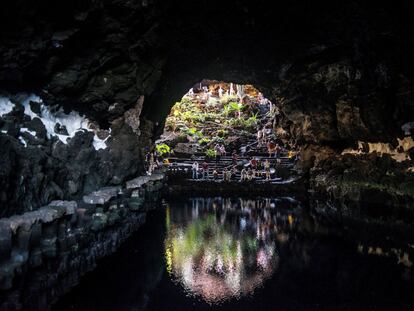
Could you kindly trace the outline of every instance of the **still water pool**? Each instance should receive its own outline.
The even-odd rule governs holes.
[[[191,198],[165,203],[163,207],[150,215],[146,224],[124,244],[116,254],[101,261],[96,270],[86,276],[78,286],[65,296],[54,306],[54,310],[414,310],[414,284],[411,277],[411,262],[409,254],[387,244],[383,248],[378,241],[383,233],[376,232],[375,243],[365,236],[348,235],[341,230],[326,226],[316,221],[304,204],[293,199],[281,198]]]

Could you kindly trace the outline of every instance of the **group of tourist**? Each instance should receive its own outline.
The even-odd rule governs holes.
[[[259,175],[263,175],[265,176],[265,180],[267,181],[271,180],[271,164],[269,160],[267,159],[262,163],[256,158],[252,157],[250,160],[248,167],[244,167],[241,171],[240,181],[251,181],[255,178],[261,176]],[[279,165],[281,160],[277,160],[280,162],[277,162]]]
[[[209,164],[205,160],[201,165],[196,161],[194,161],[191,168],[192,172],[192,179],[196,179],[209,180],[210,178],[209,172],[210,174],[211,172],[213,180],[217,180],[221,179],[226,182],[229,182],[236,179],[239,172],[240,173],[239,182],[252,181],[260,176],[264,176],[266,181],[270,181],[272,172],[271,163],[268,159],[261,161],[255,157],[251,157],[248,163],[241,165],[237,162],[238,158],[236,153],[233,153],[232,160],[233,160],[232,165],[222,168],[224,169],[220,172],[217,166],[211,169],[210,170]],[[280,165],[280,158],[275,162]]]
[[[146,169],[147,176],[148,175],[152,175],[153,172],[157,169],[163,166],[169,166],[170,162],[168,158],[164,158],[158,154],[158,152],[154,150],[147,153],[145,157]]]
[[[259,148],[261,146],[265,146],[271,139],[271,135],[273,131],[272,130],[271,125],[267,124],[262,128],[258,128],[257,134],[256,135]]]
[[[214,147],[215,155],[215,159],[217,164],[220,161],[221,157],[226,155],[226,150],[223,144],[216,144]]]
[[[276,158],[278,158],[281,151],[282,151],[282,147],[277,143],[276,144],[274,140],[272,137],[272,129],[267,125],[262,128],[264,129],[259,128],[256,135],[258,148],[259,147],[266,146],[270,159],[273,155]]]
[[[226,163],[227,166],[220,164],[222,157],[226,156],[227,152],[224,144],[220,143],[211,146],[214,152],[215,162],[209,168],[208,158],[213,158],[212,153],[210,149],[206,160],[198,162],[194,154],[191,157],[191,168],[193,180],[201,179],[206,180],[222,180],[226,182],[236,180],[241,182],[252,181],[261,177],[267,181],[272,180],[272,176],[281,163],[281,153],[285,151],[282,147],[274,132],[275,125],[271,122],[266,120],[272,118],[279,114],[276,106],[259,92],[255,99],[260,115],[265,115],[269,118],[264,118],[264,123],[258,122],[256,136],[257,142],[253,140],[253,142],[241,145],[239,154],[235,149],[231,155],[231,163]],[[200,85],[189,91],[185,96],[194,97],[199,97],[207,101],[212,96],[220,98],[226,95],[239,97],[240,103],[245,96],[243,87],[236,85],[235,90],[232,83],[227,90],[224,90],[221,85],[215,87],[203,86],[200,82]],[[261,161],[254,155],[266,153],[267,150],[268,158]],[[157,161],[150,158],[149,163],[150,171]],[[289,158],[293,158],[293,152],[288,153]],[[174,163],[171,168],[174,170]],[[248,161],[245,160],[248,156]]]

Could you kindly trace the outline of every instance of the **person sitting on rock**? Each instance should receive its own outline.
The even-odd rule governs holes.
[[[196,162],[193,162],[192,167],[192,179],[198,179],[198,176],[199,166],[198,162],[194,161]]]
[[[270,168],[270,162],[267,158],[264,163],[264,166],[266,178],[267,181],[271,179]]]

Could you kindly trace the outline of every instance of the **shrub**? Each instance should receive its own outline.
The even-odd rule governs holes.
[[[214,158],[216,155],[216,151],[213,149],[207,149],[205,152],[205,156],[209,158]]]
[[[217,131],[217,136],[224,138],[225,137],[228,135],[228,130],[224,129],[221,129]]]
[[[226,115],[228,115],[232,113],[238,112],[243,110],[243,105],[236,102],[229,102],[228,104],[224,106],[223,113]]]
[[[186,130],[188,135],[197,137],[201,139],[204,136],[201,131],[199,131],[195,128],[190,128]]]
[[[206,145],[212,140],[208,139],[210,138],[204,137],[197,142],[201,145]]]
[[[213,143],[220,143],[218,144],[224,143],[224,139],[221,137],[215,136],[212,140]]]
[[[167,144],[163,143],[162,144],[158,144],[156,145],[156,149],[157,153],[161,156],[163,156],[170,153],[171,151],[171,149]]]

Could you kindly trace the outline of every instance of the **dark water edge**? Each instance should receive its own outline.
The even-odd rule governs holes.
[[[193,208],[188,200],[177,200],[149,214],[146,224],[121,246],[117,253],[100,261],[97,268],[85,276],[79,285],[61,299],[53,306],[53,310],[414,310],[414,284],[411,278],[411,269],[393,254],[385,256],[386,251],[369,245],[364,245],[355,237],[339,237],[337,231],[334,235],[314,224],[309,226],[310,219],[305,207],[289,205],[277,207],[281,212],[282,220],[288,214],[295,218],[293,223],[281,222],[277,232],[288,237],[287,241],[273,241],[277,247],[278,263],[270,278],[266,279],[250,293],[221,301],[206,303],[202,297],[184,289],[179,278],[173,277],[167,268],[166,251],[166,241],[170,235],[167,219],[177,224],[190,217]],[[361,240],[370,241],[365,235]],[[221,216],[222,210],[214,213]]]

